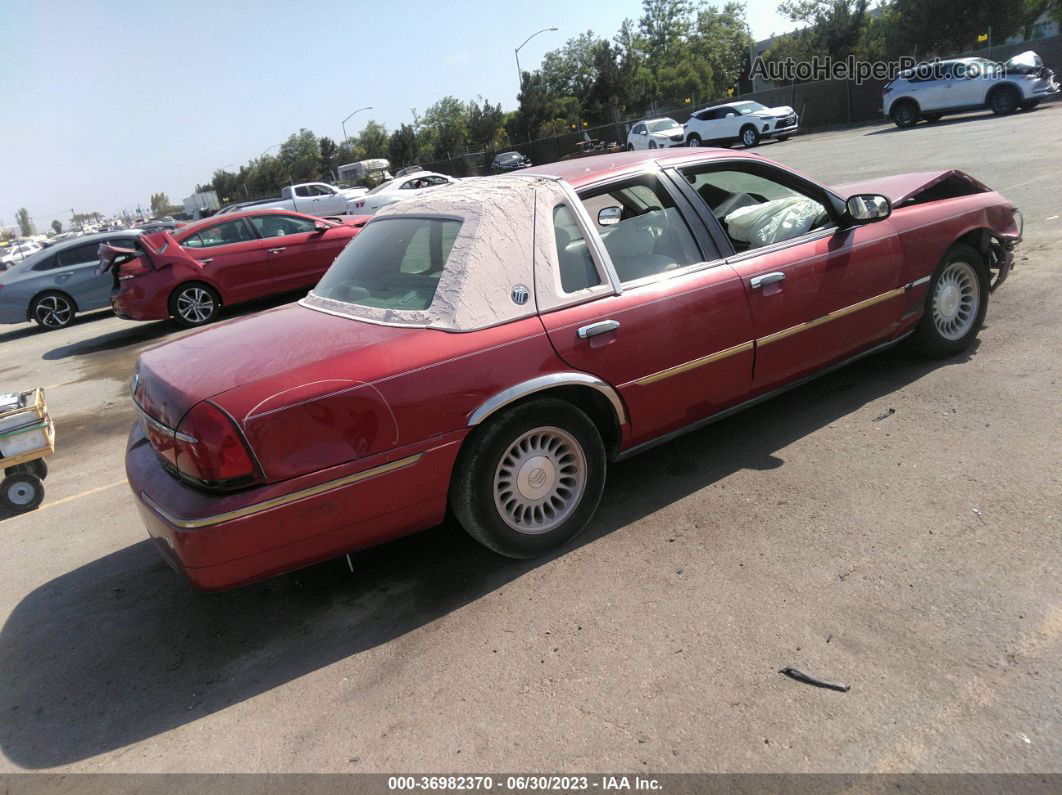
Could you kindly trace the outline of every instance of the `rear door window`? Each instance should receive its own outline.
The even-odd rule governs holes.
[[[261,237],[266,238],[313,232],[315,222],[298,216],[269,214],[265,215],[253,216],[249,219]]]
[[[93,242],[95,243],[82,245],[63,250],[57,254],[60,267],[65,267],[89,263],[99,261],[98,252],[99,242]]]
[[[184,239],[181,244],[183,247],[203,248],[213,247],[251,241],[256,239],[252,234],[243,218],[208,227]]]

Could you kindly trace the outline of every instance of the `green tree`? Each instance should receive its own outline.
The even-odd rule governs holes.
[[[278,188],[288,180],[298,182],[315,180],[319,172],[321,156],[320,146],[316,135],[308,129],[300,128],[299,132],[293,134],[282,144],[276,157],[284,173],[280,184],[273,186]]]
[[[452,96],[446,96],[427,108],[419,123],[418,134],[425,135],[427,147],[434,159],[450,158],[462,153],[467,139],[468,131],[468,114],[464,103]]]
[[[356,145],[361,151],[362,156],[357,159],[371,159],[387,157],[388,151],[389,138],[386,128],[380,123],[370,119],[355,138]]]
[[[388,142],[388,154],[390,161],[395,168],[399,168],[417,163],[419,155],[419,145],[417,133],[412,125],[403,123],[391,135]]]
[[[720,9],[710,5],[699,10],[691,47],[696,57],[704,59],[712,69],[712,81],[704,100],[724,96],[728,89],[736,89],[739,80],[749,67],[748,56],[751,40],[744,22],[745,16],[745,5],[738,2],[728,2]]]
[[[331,181],[334,179],[339,166],[345,164],[339,162],[337,158],[340,149],[334,140],[327,136],[323,136],[319,138],[318,144],[320,152],[320,163],[318,175],[322,180]]]
[[[914,54],[920,59],[927,59],[935,55],[946,56],[977,49],[979,36],[992,30],[994,39],[998,40],[1011,33],[1019,32],[1042,12],[1043,6],[1023,0],[972,0],[962,5],[961,13],[956,13],[956,6],[940,0],[892,0],[890,6],[895,24],[888,37],[890,56]]]
[[[161,217],[168,214],[171,204],[167,195],[163,192],[151,194],[149,202],[153,215],[157,217]]]
[[[56,235],[61,234],[62,232],[62,222],[58,220],[53,220],[51,223],[51,227]]]
[[[477,149],[492,150],[497,147],[500,133],[503,129],[503,113],[500,103],[494,105],[480,97],[478,102],[472,101],[467,104],[468,126],[468,143]]]
[[[35,229],[31,218],[27,209],[23,207],[16,212],[16,223],[19,227],[21,236],[25,237],[30,236],[35,234]]]

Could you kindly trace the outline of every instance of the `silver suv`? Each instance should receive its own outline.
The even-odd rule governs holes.
[[[1035,52],[1026,51],[1003,63],[981,58],[964,58],[920,64],[903,72],[883,88],[883,112],[899,127],[911,127],[921,119],[937,121],[944,115],[986,108],[998,115],[1006,115],[1017,110],[1035,107],[1040,100],[1059,91],[1059,85],[1052,70],[1044,67],[1042,60]]]

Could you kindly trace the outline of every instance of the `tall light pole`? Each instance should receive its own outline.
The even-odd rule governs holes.
[[[371,110],[374,108],[371,106],[365,106],[367,107],[360,108],[350,113],[341,123],[343,132],[343,139],[344,143],[347,139],[347,136],[345,128],[345,123],[354,115],[359,112],[367,110]]]
[[[555,32],[559,29],[556,27],[549,27],[538,31],[527,38],[522,44],[515,48],[514,52],[518,71],[518,87],[521,92],[522,90],[522,73],[519,60],[519,52],[530,40],[544,32]]]
[[[283,145],[279,143],[269,147],[260,154],[260,158],[265,156],[268,152]]]

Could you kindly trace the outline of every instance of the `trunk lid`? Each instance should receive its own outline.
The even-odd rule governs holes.
[[[143,352],[137,363],[136,401],[150,416],[175,429],[187,411],[200,401],[217,397],[234,389],[262,382],[262,397],[311,383],[340,371],[349,377],[350,359],[356,357],[359,380],[366,381],[388,372],[393,362],[384,347],[393,341],[424,331],[379,325],[331,315],[295,304],[291,304],[244,318],[222,323]],[[348,360],[341,367],[335,362],[340,356]]]

